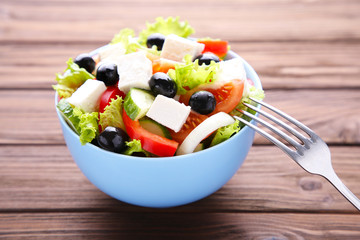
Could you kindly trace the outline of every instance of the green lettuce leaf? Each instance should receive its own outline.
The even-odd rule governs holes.
[[[114,36],[110,43],[110,44],[114,44],[121,43],[125,46],[127,46],[131,38],[135,37],[135,31],[129,28],[123,28],[119,33]]]
[[[76,107],[74,109],[65,99],[61,99],[57,105],[57,107],[69,125],[79,136],[81,144],[83,145],[89,142],[96,138],[99,132],[98,127],[98,112],[88,113],[84,113],[81,109]]]
[[[155,23],[151,24],[147,22],[147,24],[146,22],[147,28],[141,32],[140,32],[139,36],[139,40],[138,40],[141,45],[146,45],[147,37],[154,33],[160,33],[164,35],[175,34],[181,37],[187,38],[189,36],[195,32],[193,28],[189,25],[187,21],[183,21],[181,22],[179,21],[179,17],[173,18],[174,17],[169,17],[165,19],[161,17],[157,17]]]
[[[117,98],[111,100],[110,104],[106,106],[104,112],[100,113],[100,117],[99,124],[103,130],[104,129],[108,126],[117,127],[118,127],[124,130],[125,130],[125,128],[122,117],[121,113],[123,102],[123,101],[122,97],[118,96],[117,97]]]
[[[210,147],[218,144],[228,139],[235,134],[240,131],[241,127],[240,126],[240,121],[238,120],[237,119],[234,123],[220,128],[216,131],[215,135],[210,144]]]
[[[142,146],[140,140],[134,139],[125,143],[129,147],[121,154],[128,155],[132,155],[134,153],[143,153],[147,156],[149,156],[149,155],[146,151],[142,149]]]
[[[90,113],[83,113],[80,117],[79,127],[80,131],[80,141],[82,145],[84,145],[89,142],[90,142],[97,137],[99,133],[98,124],[98,112],[94,112]]]
[[[186,64],[175,64],[175,69],[170,69],[167,74],[176,82],[178,89],[177,93],[181,95],[186,94],[187,91],[192,89],[202,84],[210,83],[216,81],[215,76],[219,69],[219,64],[212,61],[210,65],[199,65],[197,60],[194,62],[192,62],[192,58],[190,55],[186,55],[184,59]]]
[[[68,98],[74,93],[76,89],[75,88],[71,88],[64,85],[58,84],[52,86],[54,90],[58,93],[58,97],[59,96],[62,98]]]
[[[242,97],[241,101],[237,106],[235,109],[246,111],[252,114],[256,114],[256,112],[255,111],[250,109],[244,105],[242,104],[245,103],[250,104],[256,106],[258,105],[249,98],[251,97],[258,100],[263,100],[265,96],[264,91],[255,87],[255,86],[250,85],[246,91],[244,88],[244,94]],[[236,110],[232,110],[230,113],[230,115],[235,115],[241,117],[247,121],[251,121],[252,120],[251,118],[244,115],[240,112]],[[245,124],[241,123],[240,122],[240,126],[241,128],[245,126]]]
[[[58,73],[56,74],[56,78],[57,84],[53,86],[54,90],[56,90],[58,94],[61,98],[65,98],[70,97],[72,93],[86,81],[86,80],[95,78],[92,74],[88,73],[84,68],[80,68],[78,65],[73,62],[72,58],[71,58],[67,61],[67,65],[68,65],[66,69],[62,74]]]
[[[157,51],[156,47],[151,48],[147,48],[146,46],[140,44],[136,38],[135,37],[135,31],[129,28],[124,28],[126,29],[122,29],[118,34],[117,33],[111,41],[110,44],[116,44],[120,43],[126,50],[125,54],[127,54],[135,52],[139,50],[143,50],[159,56],[161,51]]]
[[[248,90],[244,89],[244,94],[240,102],[237,106],[236,109],[237,109],[250,112],[251,113],[255,113],[254,111],[247,108],[243,103],[247,103],[256,106],[256,102],[255,104],[250,98],[251,97],[258,100],[263,100],[265,96],[264,91],[261,89],[255,88],[257,87],[250,85],[252,86],[248,86]],[[243,114],[236,110],[234,110],[230,112],[230,115],[235,115],[241,117],[242,117]],[[244,117],[244,119],[249,120],[251,119],[249,119]]]

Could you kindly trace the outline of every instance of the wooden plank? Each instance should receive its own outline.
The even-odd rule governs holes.
[[[282,43],[274,42],[266,42],[244,43],[230,42],[231,49],[239,54],[251,64],[261,78],[264,88],[268,89],[277,88],[354,88],[360,88],[360,82],[358,80],[360,73],[360,61],[357,60],[360,53],[360,43],[341,43],[291,42]],[[98,43],[80,44],[4,44],[0,45],[0,88],[29,88],[33,89],[42,88],[50,89],[52,84],[55,84],[55,73],[62,72],[66,67],[65,63],[69,57],[75,58],[80,53],[91,51],[102,45]],[[108,39],[101,44],[105,44],[110,40]]]
[[[272,90],[266,91],[266,101],[296,118],[300,121],[307,125],[320,135],[324,140],[330,143],[341,144],[360,144],[360,111],[359,90],[355,89],[341,89],[339,90]],[[50,91],[38,91],[18,90],[6,91],[4,90],[0,92],[0,121],[5,128],[0,128],[0,143],[5,144],[63,144],[64,142],[55,110],[54,101],[54,92]],[[259,136],[256,136],[255,144],[268,144],[268,141]]]
[[[91,51],[101,46],[96,44],[65,44],[59,43],[57,44],[5,44],[0,46],[0,78],[0,88],[9,88],[50,89],[52,85],[56,84],[55,77],[55,73],[62,73],[67,67],[66,62],[70,57],[74,59],[79,54]]]
[[[263,212],[313,212],[354,213],[358,211],[324,179],[318,176],[308,174],[278,149],[273,146],[255,146],[251,150],[245,162],[232,179],[220,190],[207,198],[185,206],[164,210],[164,212],[232,212],[246,211]],[[155,210],[132,206],[116,200],[104,194],[89,182],[77,167],[65,146],[34,146],[0,146],[0,157],[0,212],[43,211],[95,211],[146,212]],[[360,164],[358,158],[360,151],[360,147],[331,147],[333,167],[344,182],[356,195],[360,196],[359,176]]]
[[[281,88],[282,89],[307,88],[311,89],[318,88],[335,88],[333,89],[359,87],[360,66],[357,59],[360,53],[360,44],[356,43],[327,43],[311,42],[301,43],[297,42],[285,43],[278,42],[272,43],[263,42],[265,43],[246,43],[232,44],[232,49],[243,57],[255,69],[259,76],[265,89]]]
[[[50,91],[22,91],[1,91],[0,96],[1,101],[0,106],[0,113],[1,111],[0,122],[5,126],[0,133],[0,143],[8,144],[9,143],[19,144],[24,143],[65,143],[61,134],[60,125],[55,110],[54,92]]]
[[[34,213],[12,214],[0,214],[0,236],[11,239],[50,239],[125,239],[244,239],[325,239],[332,240],[339,239],[356,240],[360,238],[359,226],[360,215],[302,214],[275,214],[219,213],[179,214],[175,215],[156,212],[131,214],[117,212],[95,213]]]
[[[222,1],[220,5],[217,0],[211,0],[171,2],[165,0],[147,1],[97,1],[93,0],[87,1],[46,1],[42,0],[22,1],[4,0],[1,6],[0,41],[7,42],[57,42],[61,41],[96,42],[108,41],[116,32],[125,27],[132,27],[138,32],[145,27],[146,20],[152,22],[158,16],[181,16],[181,19],[187,20],[196,30],[196,36],[206,37],[210,34],[214,37],[240,41],[260,41],[329,40],[358,40],[360,36],[360,31],[358,27],[360,19],[359,13],[360,4],[357,0],[347,1],[336,0],[328,1],[324,0],[318,1],[282,1],[278,0],[266,1],[238,1],[234,0]],[[220,16],[211,21],[209,16]]]

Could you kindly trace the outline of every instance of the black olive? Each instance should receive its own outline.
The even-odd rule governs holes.
[[[153,33],[155,34],[151,34],[147,39],[147,41],[146,43],[148,48],[152,48],[153,45],[157,46],[157,50],[162,50],[163,45],[165,40],[165,36],[163,34],[157,33]]]
[[[127,147],[126,143],[129,139],[129,137],[125,131],[120,128],[108,126],[105,129],[102,133],[100,133],[97,139],[98,143],[99,146],[104,149],[112,152],[119,153],[123,152]]]
[[[96,145],[94,146],[99,146],[98,143],[97,138],[94,138],[91,142],[91,144]]]
[[[119,75],[117,69],[117,65],[113,63],[102,63],[98,68],[96,74],[96,79],[104,82],[106,86],[111,86],[116,84],[119,80]]]
[[[204,53],[195,58],[194,61],[198,59],[199,66],[200,65],[204,64],[206,65],[210,65],[211,61],[218,62],[220,61],[219,57],[216,55],[210,52],[205,52],[207,53]]]
[[[173,98],[176,94],[177,90],[177,86],[174,80],[172,79],[166,74],[162,72],[157,72],[151,77],[149,81],[149,85],[151,89],[152,92],[156,95],[160,94],[170,98]]]
[[[205,91],[197,91],[199,92],[195,92],[190,98],[189,103],[189,105],[193,111],[194,109],[194,111],[204,115],[209,114],[214,111],[214,110],[216,106],[216,100],[214,96],[211,92]]]
[[[88,54],[84,53],[79,55],[75,58],[74,63],[76,63],[80,68],[84,68],[87,72],[92,73],[95,69],[95,62],[93,58]]]
[[[142,157],[147,157],[145,153],[141,152],[134,152],[134,154],[133,152],[131,156]]]

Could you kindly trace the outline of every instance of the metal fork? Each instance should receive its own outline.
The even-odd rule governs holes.
[[[246,116],[252,119],[266,127],[293,146],[295,150],[292,149],[268,133],[251,123],[242,118],[235,116],[234,117],[244,124],[250,127],[276,145],[304,169],[310,173],[322,176],[326,179],[351,203],[360,211],[360,200],[347,188],[336,174],[331,163],[331,156],[330,151],[326,143],[316,134],[309,128],[300,122],[272,106],[262,101],[251,98],[254,102],[261,105],[274,112],[299,128],[310,136],[306,137],[292,127],[281,120],[253,105],[244,103],[244,105],[262,115],[283,128],[299,139],[302,143],[296,141],[283,131],[277,128],[260,118],[246,111],[238,110]]]

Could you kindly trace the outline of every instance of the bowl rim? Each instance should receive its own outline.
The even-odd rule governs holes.
[[[235,139],[246,133],[243,132],[247,131],[252,130],[249,126],[244,126],[240,131],[233,136],[227,140],[221,143],[206,149],[200,151],[187,154],[183,155],[177,155],[166,157],[148,157],[130,156],[122,154],[111,152],[103,149],[95,145],[90,143],[85,143],[87,144],[81,146],[86,146],[92,148],[97,151],[101,151],[105,154],[108,154],[109,157],[116,157],[122,159],[128,159],[134,161],[144,161],[142,160],[150,161],[154,161],[158,162],[160,161],[177,160],[181,160],[198,156],[204,154],[209,151],[215,151],[223,145],[230,141],[235,141]],[[251,79],[256,87],[262,90],[262,86],[261,81],[255,70],[253,69],[251,65],[240,56],[231,50],[229,50],[227,57],[231,56],[230,59],[235,58],[240,58],[245,66],[245,70],[250,73],[250,75],[255,79]],[[80,143],[79,137],[67,123],[60,112],[56,106],[58,102],[58,94],[59,93],[55,92],[55,108],[60,122],[62,126],[66,128],[66,129],[73,137],[77,138]],[[89,53],[91,55],[97,54],[99,50],[107,46],[109,46],[105,45],[96,49]],[[256,124],[255,120],[251,120],[250,123]],[[258,113],[255,114],[258,115]]]

